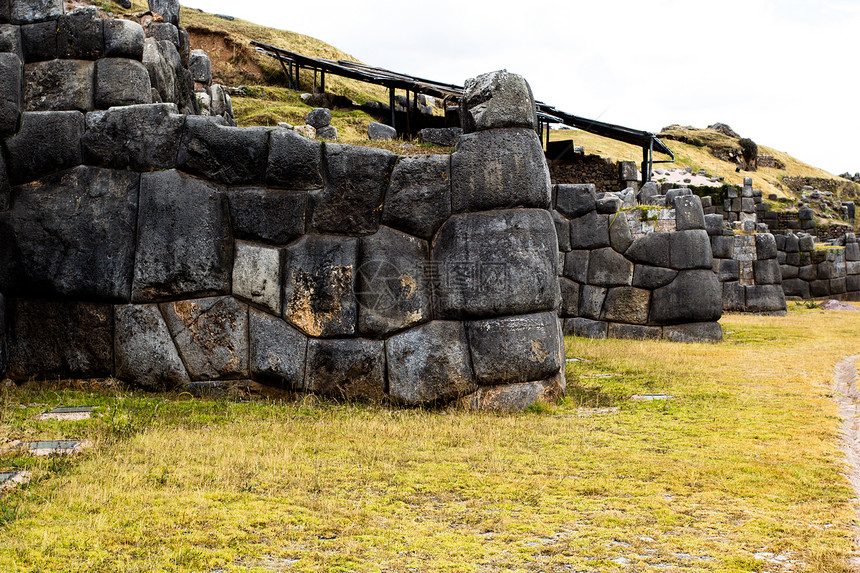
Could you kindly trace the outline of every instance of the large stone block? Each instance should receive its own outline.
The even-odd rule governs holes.
[[[565,259],[563,267],[563,276],[579,283],[587,283],[589,257],[591,252],[587,250],[576,250],[565,253]]]
[[[241,187],[227,189],[234,234],[237,238],[278,245],[284,245],[303,235],[307,193],[300,191],[277,190],[258,187]]]
[[[127,58],[141,61],[143,57],[145,34],[143,29],[137,22],[123,19],[105,19],[103,23],[105,48],[104,56],[111,58]]]
[[[671,269],[660,267],[655,267],[638,264],[634,266],[632,286],[645,289],[652,290],[669,284],[677,275],[677,271]]]
[[[845,294],[847,286],[845,277],[841,277],[839,278],[835,278],[830,280],[830,291],[832,295],[836,295]]]
[[[58,19],[58,51],[61,57],[69,59],[96,60],[104,55],[104,36],[102,24],[103,20],[98,16],[98,9],[94,6],[84,6],[62,16]]]
[[[64,4],[63,0],[8,0],[9,18],[10,22],[14,24],[26,24],[36,22],[42,22],[48,20],[55,20],[59,17],[64,14]]]
[[[845,246],[845,257],[846,261],[855,262],[860,260],[860,244],[856,243],[847,243]]]
[[[712,253],[713,257],[723,259],[731,259],[733,255],[734,238],[730,236],[725,236],[719,235],[710,237]]]
[[[712,269],[713,261],[710,240],[705,230],[690,230],[670,233],[670,267],[677,270],[694,269]]]
[[[169,169],[175,167],[178,148],[185,116],[179,114],[175,104],[145,104],[113,108],[105,111],[89,112],[86,117],[86,131],[81,140],[84,162],[94,165],[139,171],[149,171],[155,169]]]
[[[823,280],[814,280],[809,283],[810,294],[812,298],[821,298],[830,296],[832,294],[830,288],[830,279],[825,279]]]
[[[595,211],[591,211],[585,215],[570,220],[570,241],[572,249],[585,249],[590,250],[610,246],[609,227],[609,215],[600,215]]]
[[[383,201],[389,178],[397,156],[389,151],[373,148],[335,144],[327,144],[325,148],[326,160],[326,173],[325,188],[309,192],[308,213],[309,226],[312,231],[321,233],[372,234],[378,229]]]
[[[22,42],[21,27],[14,25],[0,23],[0,53],[12,53],[16,55],[22,63],[25,60]]]
[[[264,181],[268,159],[268,149],[269,129],[264,127],[233,128],[220,125],[211,119],[201,116],[188,116],[186,120],[177,160],[178,166],[184,170],[218,182],[230,185],[260,183]]]
[[[579,317],[597,320],[601,318],[603,305],[606,297],[607,289],[603,287],[583,284],[580,288]]]
[[[673,324],[693,322],[711,322],[719,320],[722,312],[722,288],[714,272],[710,268],[706,270],[684,270],[679,272],[677,277],[669,284],[653,291],[651,302],[651,311],[650,324]]]
[[[534,98],[530,86],[522,76],[502,70],[485,74],[466,80],[464,87],[464,93],[460,106],[460,113],[463,130],[467,133],[495,128],[514,127],[524,127],[534,131],[537,126]]]
[[[7,167],[11,184],[15,185],[37,179],[41,176],[82,164],[80,139],[84,131],[84,115],[76,111],[63,111],[59,112],[25,112],[22,117],[20,131],[5,141],[8,162]]]
[[[234,379],[245,378],[250,376],[248,344],[248,308],[231,297],[214,297],[208,298],[162,303],[160,307],[168,327],[192,379],[199,380]]]
[[[758,260],[776,259],[777,254],[777,248],[776,241],[773,234],[768,233],[759,233],[755,235],[756,249],[756,256]]]
[[[577,218],[596,210],[596,187],[592,184],[559,184],[555,186],[555,195],[556,209],[560,212],[570,218]]]
[[[560,252],[565,253],[571,250],[570,239],[570,228],[568,219],[557,211],[553,210],[552,213],[554,224],[556,228],[556,233],[559,244],[559,248]]]
[[[308,339],[283,320],[252,308],[249,311],[250,358],[251,377],[266,384],[294,390],[303,390],[305,382],[305,369]]]
[[[621,212],[609,217],[609,225],[610,243],[613,249],[619,253],[624,253],[632,245],[634,238],[628,223],[627,215],[625,212]]]
[[[797,253],[799,250],[799,240],[797,236],[792,233],[788,233],[790,234],[785,235],[785,242],[784,251],[787,253]]]
[[[728,281],[722,284],[723,310],[730,311],[744,312],[746,309],[746,288],[737,281]]]
[[[12,134],[18,131],[24,106],[24,100],[23,96],[24,90],[23,82],[24,74],[24,67],[16,53],[0,53],[0,137]]]
[[[159,41],[167,41],[175,45],[178,51],[180,47],[179,32],[177,26],[164,22],[160,23],[156,22],[150,22],[145,32],[147,37],[151,37]]]
[[[661,338],[662,334],[662,328],[658,326],[650,326],[621,323],[614,323],[610,322],[607,326],[607,337],[615,339],[644,340],[657,340]]]
[[[9,367],[8,376],[16,380],[70,378],[97,378],[111,375],[113,367],[113,308],[110,304],[78,303],[35,300],[7,299],[7,344]]]
[[[734,281],[738,281],[740,277],[740,266],[739,262],[733,259],[718,259],[719,261],[718,277],[721,282]]]
[[[147,302],[179,297],[194,297],[228,293],[230,289],[230,275],[233,247],[226,196],[214,186],[204,181],[183,175],[174,170],[146,173],[141,176],[140,205],[138,220],[138,242],[132,296],[133,302]]]
[[[592,285],[603,286],[623,286],[632,284],[634,265],[622,255],[610,247],[592,251],[589,258],[587,282]]]
[[[235,245],[232,278],[232,292],[236,297],[265,309],[276,315],[280,315],[282,311],[281,298],[282,294],[281,281],[284,255],[283,250],[248,242],[236,240]]]
[[[579,300],[579,296],[580,284],[563,277],[559,277],[559,282],[561,297],[561,305],[559,309],[559,316],[566,317],[574,317],[578,316]]]
[[[0,211],[4,211],[9,209],[11,205],[11,185],[10,185],[7,173],[5,160],[3,158],[2,153],[0,153]]]
[[[96,108],[105,109],[114,106],[122,106],[152,103],[152,93],[149,74],[143,64],[135,60],[124,58],[104,58],[96,61],[95,72],[95,84],[94,103]]]
[[[450,156],[444,155],[400,156],[392,172],[383,208],[382,223],[418,237],[431,240],[438,229],[451,214],[450,176]]]
[[[611,322],[643,325],[648,323],[650,294],[648,290],[630,287],[617,287],[608,289],[603,307],[603,319]]]
[[[520,209],[455,215],[445,223],[438,233],[432,247],[433,266],[440,275],[440,284],[435,285],[438,305],[436,316],[445,318],[482,317],[536,312],[553,309],[556,303],[558,267],[558,248],[553,221],[548,211],[531,209]]]
[[[769,259],[765,260],[757,260],[753,262],[754,277],[756,285],[769,285],[781,283],[781,274],[780,267],[775,259]]]
[[[664,233],[652,232],[634,240],[633,244],[625,252],[625,256],[637,263],[653,266],[666,268],[670,267],[670,233]]]
[[[319,188],[323,186],[322,149],[322,143],[307,138],[291,130],[279,129],[270,132],[270,148],[267,167],[266,180],[269,185],[290,189],[303,190]]]
[[[207,86],[211,84],[212,80],[210,59],[205,51],[201,49],[197,49],[190,52],[189,64],[189,68],[192,74],[194,81]]]
[[[115,307],[114,313],[115,351],[116,377],[149,389],[158,390],[165,390],[186,384],[189,380],[187,372],[161,313],[157,305],[121,305]]]
[[[608,330],[608,323],[579,317],[577,318],[567,319],[565,322],[564,334],[596,339],[603,339],[607,338]]]
[[[94,109],[94,62],[80,60],[58,59],[24,65],[24,106],[27,111],[78,110],[87,111]]]
[[[451,155],[451,196],[453,212],[478,211],[502,208],[525,207],[549,209],[551,202],[551,188],[549,172],[540,141],[535,131],[530,129],[501,129],[465,135],[461,138],[456,152]]]
[[[707,214],[704,216],[705,222],[705,228],[709,235],[713,237],[722,235],[724,223],[724,217],[720,214]]]
[[[787,279],[782,281],[782,286],[785,296],[796,297],[803,299],[809,299],[810,295],[809,282],[799,279]]]
[[[308,336],[323,337],[352,336],[356,333],[357,317],[357,300],[355,292],[358,239],[316,235],[306,235],[286,249],[287,257],[285,265],[284,294],[284,317]]]
[[[786,311],[786,305],[784,293],[780,285],[757,285],[746,286],[746,311],[756,313],[781,313]]]
[[[466,324],[474,372],[478,383],[485,385],[514,383],[541,380],[556,374],[564,363],[559,351],[560,330],[556,313],[547,312],[535,314],[496,318],[470,322]]]
[[[431,285],[428,279],[429,259],[429,249],[425,241],[386,227],[381,227],[376,234],[361,238],[357,288],[359,308],[358,329],[363,336],[379,337],[431,320]]]
[[[178,27],[180,20],[180,4],[178,0],[148,0],[148,6],[150,11],[160,15],[164,21]]]
[[[393,336],[386,343],[389,384],[389,393],[392,399],[403,404],[414,405],[443,402],[469,394],[477,389],[470,363],[469,347],[464,325],[457,321],[434,321]]]
[[[16,188],[13,209],[0,214],[0,287],[3,292],[22,296],[57,295],[88,300],[129,301],[135,249],[135,229],[139,174],[81,166]]]
[[[672,203],[674,205],[676,218],[676,230],[680,231],[705,229],[705,223],[704,214],[700,197],[693,195],[675,196]]]
[[[717,322],[701,322],[667,326],[663,327],[663,337],[667,340],[674,342],[692,343],[697,342],[707,342],[714,343],[722,341],[723,335],[721,325]]]
[[[566,382],[562,372],[546,380],[530,382],[491,386],[483,386],[473,393],[459,400],[457,404],[465,409],[501,413],[519,412],[536,403],[554,404],[564,395],[566,388]]]
[[[386,355],[384,342],[361,339],[310,339],[308,343],[304,389],[309,392],[328,395],[345,399],[361,399],[377,401],[383,400],[385,396]]]
[[[20,26],[23,57],[21,59],[26,63],[32,63],[36,62],[56,59],[60,57],[58,50],[57,37],[58,39],[57,20],[53,20],[44,22],[25,25]]]
[[[799,273],[798,267],[790,265],[780,265],[780,271],[782,280],[797,278]]]
[[[146,38],[144,42],[144,49],[142,62],[149,72],[153,91],[153,102],[176,103],[183,114],[194,114],[198,113],[191,75],[189,71],[182,66],[182,59],[175,44],[169,41],[158,41],[153,38]]]

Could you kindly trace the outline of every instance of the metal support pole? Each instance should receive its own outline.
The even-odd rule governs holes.
[[[324,93],[325,91],[325,71],[321,70],[320,90]]]
[[[410,90],[406,89],[406,94],[406,133],[411,136],[411,124],[410,117],[411,113],[409,108]]]
[[[396,106],[395,99],[395,92],[394,88],[389,88],[389,101],[391,116],[391,127],[396,128],[396,115],[395,110]]]
[[[643,146],[643,160],[641,166],[642,183],[644,184],[650,180],[650,172],[648,169],[649,159],[648,155],[649,153],[649,149]]]
[[[289,72],[288,71],[281,57],[277,58],[286,76],[287,80],[288,87],[293,90],[291,73]],[[292,66],[292,64],[290,64],[290,69]]]
[[[420,125],[421,119],[420,114],[418,114],[418,93],[413,91],[413,109],[415,114],[414,118],[416,121],[416,133],[420,129]]]
[[[317,93],[317,71],[318,71],[315,67],[314,69],[314,73],[313,88],[312,92],[315,93]]]

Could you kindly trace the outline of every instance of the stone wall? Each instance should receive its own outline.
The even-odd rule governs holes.
[[[549,165],[552,182],[556,184],[578,184],[589,183],[594,185],[597,192],[618,191],[622,190],[622,183],[619,178],[619,171],[618,164],[608,159],[596,155],[572,154],[567,155],[562,159],[549,158]]]
[[[787,298],[794,299],[827,298],[860,299],[860,248],[853,233],[844,236],[844,247],[837,246],[817,249],[812,235],[787,233],[776,237],[783,289]]]

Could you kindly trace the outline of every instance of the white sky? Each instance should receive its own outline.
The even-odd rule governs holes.
[[[834,173],[860,171],[860,0],[576,0],[558,1],[548,0],[475,2],[446,0],[383,2],[377,0],[343,1],[192,0],[190,6],[316,37],[369,64],[443,82],[462,84],[467,77],[502,68],[521,74],[530,82],[536,98],[571,114],[655,132],[672,123],[703,128],[718,121],[729,124],[737,133]]]

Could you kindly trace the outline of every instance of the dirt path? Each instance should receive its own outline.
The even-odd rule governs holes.
[[[844,419],[842,430],[841,446],[851,467],[847,476],[855,491],[856,496],[860,499],[860,391],[857,387],[857,370],[855,364],[860,358],[860,354],[846,357],[836,365],[834,374],[835,392],[834,398],[839,408],[840,414]],[[849,560],[849,566],[856,572],[860,572],[860,534],[855,539],[855,553]]]

